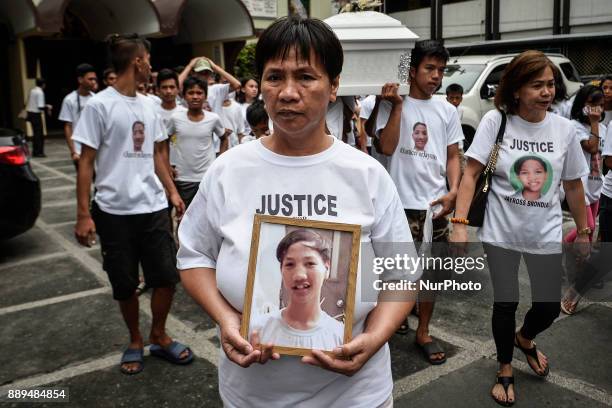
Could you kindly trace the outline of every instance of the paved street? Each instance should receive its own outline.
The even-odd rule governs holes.
[[[120,374],[118,367],[121,352],[127,343],[127,334],[102,267],[99,246],[90,249],[79,246],[72,235],[76,211],[75,172],[62,140],[49,140],[46,147],[48,158],[33,160],[33,169],[43,182],[43,210],[35,227],[27,233],[0,245],[0,396],[10,389],[43,386],[70,387],[70,406],[85,407],[135,406],[139,405],[173,407],[220,406],[216,370],[218,350],[215,330],[211,321],[179,287],[168,325],[171,335],[190,346],[198,357],[190,366],[180,367],[146,356],[144,373],[130,377]],[[490,289],[487,284],[481,295],[456,294],[439,301],[432,325],[432,334],[445,345],[448,355],[448,362],[441,366],[430,366],[413,344],[414,332],[393,338],[391,344],[395,385],[395,407],[497,407],[488,394],[495,374],[495,350],[490,330]],[[546,381],[533,375],[521,354],[515,352],[518,407],[597,407],[612,406],[612,302],[612,281],[608,281],[604,289],[594,291],[595,296],[608,302],[585,303],[577,315],[560,317],[553,327],[538,338],[538,345],[549,357],[552,372]],[[149,293],[141,297],[141,328],[146,335],[150,326]],[[523,301],[519,307],[519,318],[527,309],[529,287],[526,273],[522,270],[520,279]],[[416,328],[416,320],[411,316],[411,329]]]

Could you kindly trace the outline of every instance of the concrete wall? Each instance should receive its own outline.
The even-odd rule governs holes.
[[[254,26],[256,30],[262,30],[268,27],[275,19],[269,18],[263,18],[253,17]],[[277,0],[277,18],[280,17],[288,15],[288,0]]]
[[[420,37],[420,39],[426,39],[430,38],[431,31],[430,16],[430,8],[423,8],[405,12],[389,13],[390,16],[402,22],[407,27]]]
[[[215,63],[225,68],[223,44],[222,42],[203,42],[201,43],[196,43],[192,45],[193,49],[193,56],[205,56],[212,59]]]
[[[500,0],[500,31],[502,39],[510,39],[530,37],[552,35],[553,19],[553,8],[554,0]],[[473,0],[464,2],[443,5],[443,36],[448,44],[461,43],[484,40],[485,26],[485,0]],[[571,0],[570,19],[571,33],[606,32],[612,31],[612,0]],[[392,13],[389,15],[399,20],[423,39],[430,39],[430,7],[403,12]]]
[[[29,90],[35,86],[35,78],[27,78],[25,59],[24,43],[22,39],[18,38],[14,43],[10,44],[8,49],[9,59],[8,63],[10,64],[9,71],[10,85],[10,100],[11,110],[13,114],[13,127],[26,130],[26,125],[24,121],[16,117],[24,107],[28,96]]]
[[[443,6],[443,14],[442,18],[443,24],[443,38],[459,38],[463,40],[472,39],[484,40],[485,28],[485,0],[473,0],[468,2],[448,4]]]
[[[314,18],[325,19],[332,15],[332,8],[330,0],[310,0],[310,16]]]
[[[544,35],[548,34],[552,34],[553,20],[553,0],[500,0],[500,31],[502,39],[511,38],[503,34],[514,32],[522,32],[527,36],[538,35],[541,29],[545,31]]]
[[[609,32],[612,28],[612,2],[609,0],[575,0],[570,3],[570,26],[582,26],[594,24],[604,24]]]

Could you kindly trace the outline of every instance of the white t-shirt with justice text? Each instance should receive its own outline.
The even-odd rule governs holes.
[[[154,103],[145,96],[138,94],[134,97],[122,95],[112,87],[108,87],[89,100],[82,113],[73,135],[74,140],[97,150],[96,159],[95,200],[102,211],[118,215],[124,215],[150,213],[167,208],[168,203],[162,184],[155,173],[154,158],[154,144],[168,138],[160,118],[155,110]]]
[[[197,123],[188,118],[188,113],[186,110],[173,113],[168,128],[169,133],[175,135],[176,143],[175,142],[176,149],[175,164],[177,175],[175,180],[186,182],[200,182],[208,169],[216,157],[213,142],[213,135],[222,136],[225,131],[221,120],[219,116],[212,112],[204,112],[204,118]]]
[[[479,231],[479,240],[501,247],[529,253],[541,254],[561,252],[562,226],[562,214],[559,196],[559,187],[562,180],[577,180],[588,174],[588,170],[581,147],[575,135],[575,128],[569,120],[553,113],[547,113],[543,121],[536,123],[527,122],[517,115],[508,115],[506,128],[488,198],[483,226]],[[489,112],[483,117],[466,156],[474,159],[483,164],[487,162],[501,122],[501,115],[496,109]]]
[[[426,210],[432,201],[448,193],[446,182],[447,152],[447,147],[460,141],[464,138],[456,107],[443,100],[432,99],[424,100],[416,99],[406,96],[403,101],[400,126],[400,134],[398,144],[389,161],[388,170],[397,187],[405,209]],[[392,106],[389,101],[381,101],[376,123],[376,132],[379,136],[388,121]]]
[[[217,288],[225,299],[238,311],[243,310],[254,214],[259,213],[361,225],[361,246],[379,242],[405,242],[406,253],[416,257],[410,232],[395,186],[383,167],[372,158],[330,136],[331,146],[319,154],[295,157],[279,155],[266,148],[260,139],[235,147],[218,158],[206,174],[192,203],[188,209],[179,228],[180,249],[177,257],[179,269],[203,267],[216,269]],[[377,407],[391,395],[393,386],[391,373],[389,348],[385,344],[354,376],[349,377],[302,363],[300,358],[284,355],[278,360],[243,368],[230,361],[222,351],[219,368],[219,390],[226,407],[262,406],[273,407],[301,406],[316,407]],[[361,271],[358,271],[354,315],[353,335],[363,332],[366,317],[375,306],[375,302],[367,302],[361,298]]]

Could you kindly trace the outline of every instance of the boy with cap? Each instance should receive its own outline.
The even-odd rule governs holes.
[[[218,115],[223,115],[223,103],[227,98],[230,92],[240,90],[240,81],[213,62],[209,58],[203,57],[197,57],[192,59],[179,76],[179,82],[182,92],[182,85],[186,78],[191,74],[207,83],[212,74],[217,73],[223,78],[227,79],[228,83],[222,84],[217,84],[209,85],[207,99],[212,111]]]

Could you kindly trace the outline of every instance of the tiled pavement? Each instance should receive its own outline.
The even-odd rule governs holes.
[[[34,159],[32,166],[43,183],[43,209],[35,228],[24,234],[0,245],[0,395],[6,394],[9,389],[39,386],[61,386],[70,388],[70,406],[81,407],[133,406],[142,403],[152,406],[220,406],[217,385],[216,367],[218,354],[215,329],[211,321],[179,287],[168,325],[171,335],[190,345],[199,358],[188,367],[176,367],[145,356],[145,372],[133,377],[122,376],[117,368],[120,352],[127,342],[126,333],[117,306],[111,297],[107,281],[100,262],[99,248],[87,249],[78,245],[73,237],[75,206],[75,172],[61,140],[49,140],[46,147],[48,159]],[[449,296],[438,303],[432,324],[432,334],[445,345],[448,355],[448,362],[441,366],[430,366],[414,346],[414,332],[391,339],[395,407],[456,407],[497,406],[488,395],[495,373],[495,351],[490,332],[490,305],[484,290],[482,296]],[[599,302],[588,305],[572,318],[562,317],[538,339],[538,345],[550,356],[551,374],[545,381],[533,375],[521,356],[516,357],[517,407],[589,407],[612,406],[612,307],[610,303]],[[149,297],[141,296],[143,333],[147,332],[151,317],[147,305]],[[524,299],[519,309],[523,314],[529,301],[528,280],[524,271],[521,275],[521,286]],[[612,281],[597,296],[609,301],[612,297]],[[415,329],[416,321],[411,317],[411,328]]]

